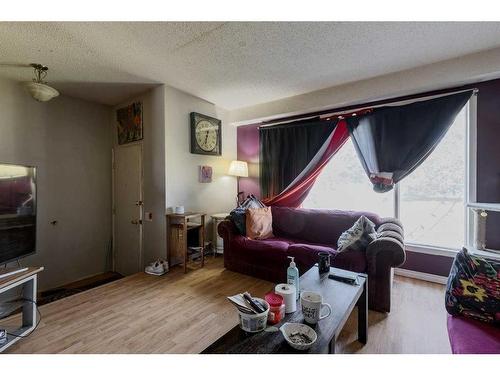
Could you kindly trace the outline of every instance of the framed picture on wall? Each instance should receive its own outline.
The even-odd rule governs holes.
[[[120,145],[141,140],[143,139],[143,115],[142,102],[135,102],[125,107],[121,108],[116,111],[117,126],[118,144]]]
[[[202,183],[211,183],[212,181],[212,177],[213,171],[211,166],[203,165],[201,166],[199,166],[199,182]]]

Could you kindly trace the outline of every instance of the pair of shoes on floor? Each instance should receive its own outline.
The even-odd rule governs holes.
[[[159,259],[145,267],[145,273],[152,275],[160,276],[164,274],[169,271],[168,262],[162,259]]]

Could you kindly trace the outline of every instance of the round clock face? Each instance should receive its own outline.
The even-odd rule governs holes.
[[[198,146],[203,150],[208,152],[214,150],[217,145],[218,137],[218,127],[209,122],[210,121],[202,120],[196,124],[195,133],[196,131],[196,141]]]

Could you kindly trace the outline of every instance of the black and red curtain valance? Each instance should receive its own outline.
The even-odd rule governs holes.
[[[315,119],[310,121],[303,121],[270,126],[264,126],[259,128],[260,142],[260,169],[261,197],[265,199],[276,196],[284,190],[305,168],[313,158],[336,126],[336,122]]]
[[[458,114],[473,94],[473,89],[461,92],[441,95],[430,99],[416,99],[410,102],[367,108],[332,119],[317,119],[271,126],[260,128],[260,172],[261,194],[264,202],[268,205],[299,207],[306,197],[322,170],[343,145],[350,136],[365,171],[377,192],[386,192],[414,170],[429,156],[442,139]]]
[[[300,206],[312,187],[316,179],[332,157],[342,146],[348,138],[347,123],[343,120],[316,120],[289,125],[266,127],[260,128],[260,170],[261,194],[266,205],[296,207]]]

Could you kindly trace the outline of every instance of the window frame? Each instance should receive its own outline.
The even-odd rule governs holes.
[[[464,166],[465,170],[464,193],[464,201],[463,206],[465,218],[464,223],[464,246],[470,246],[473,238],[473,227],[474,219],[472,210],[469,209],[470,204],[477,201],[476,190],[477,170],[477,95],[475,92],[469,101],[466,105],[466,137],[464,147],[466,161]],[[460,249],[415,242],[405,241],[406,248],[411,251],[427,254],[454,257]],[[394,187],[395,192],[394,197],[394,217],[400,219],[401,215],[400,204],[400,191],[399,182]]]

